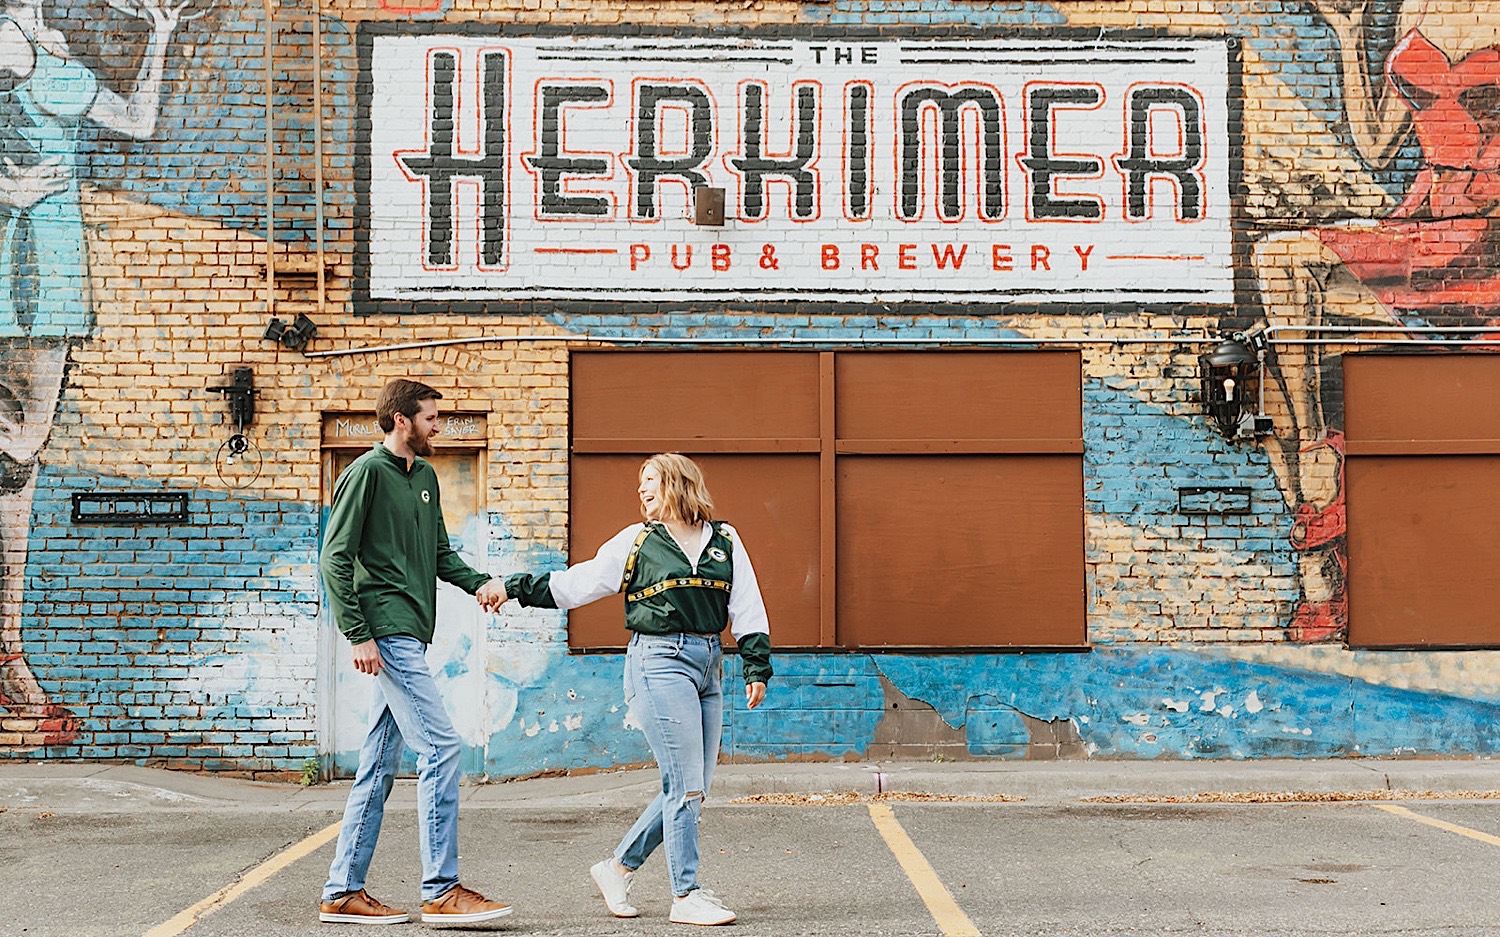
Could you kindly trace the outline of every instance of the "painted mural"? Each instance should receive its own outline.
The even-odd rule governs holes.
[[[1493,325],[1500,302],[1500,281],[1496,274],[1496,133],[1500,111],[1500,24],[1487,6],[1461,27],[1441,19],[1438,6],[1419,2],[1388,4],[1310,3],[1330,29],[1339,53],[1344,123],[1359,161],[1375,173],[1404,163],[1411,171],[1393,206],[1355,221],[1266,236],[1257,246],[1256,261],[1268,321],[1272,326],[1367,327],[1371,334],[1393,325],[1435,326],[1470,327]],[[1278,349],[1273,393],[1282,399],[1278,432],[1267,448],[1295,517],[1289,540],[1297,552],[1303,597],[1289,626],[1293,638],[1314,641],[1337,637],[1347,624],[1343,418],[1336,397],[1324,385],[1336,376],[1337,356],[1322,354],[1320,344]]]
[[[92,124],[131,139],[145,139],[155,131],[169,46],[189,3],[122,0],[115,10],[148,25],[149,35],[134,83],[118,92],[70,50],[69,37],[49,20],[44,3],[18,0],[7,4],[0,18],[0,84],[3,88],[1,143],[6,180],[0,187],[5,213],[0,239],[0,335],[6,344],[0,363],[3,381],[5,484],[0,497],[0,533],[4,538],[4,576],[0,602],[0,705],[16,722],[23,746],[68,744],[78,735],[78,721],[69,710],[51,699],[28,666],[23,642],[24,583],[28,537],[37,483],[37,457],[49,434],[63,382],[69,348],[91,336],[94,316],[78,174],[83,127]]]
[[[305,4],[285,4],[275,93],[277,257],[309,271],[320,218],[328,287],[313,351],[523,333],[548,339],[308,358],[259,337],[266,320],[307,299],[307,274],[266,300],[264,14],[260,3],[91,0],[68,13],[34,0],[10,0],[0,18],[0,755],[106,759],[250,772],[347,771],[363,724],[341,642],[321,613],[315,569],[325,457],[317,427],[324,413],[365,412],[388,376],[433,382],[490,434],[476,485],[484,509],[461,533],[470,562],[496,573],[560,566],[566,553],[568,342],[592,334],[720,341],[785,334],[834,346],[893,338],[934,344],[1255,327],[1352,327],[1373,338],[1413,325],[1489,329],[1500,301],[1494,236],[1500,96],[1500,7],[1389,0],[1262,2],[764,3],[752,23],[738,4],[561,4],[551,27],[508,8],[504,26],[473,24],[438,1],[324,6],[324,193],[313,192],[310,78],[287,62],[310,41]],[[963,757],[1219,758],[1497,754],[1500,662],[1494,652],[1357,652],[1342,646],[1348,608],[1340,347],[1277,344],[1265,390],[1275,430],[1258,443],[1223,440],[1193,402],[1195,345],[1173,342],[1085,353],[1084,422],[1088,654],[783,654],[765,710],[731,714],[724,751],[740,759],[820,759],[959,751]],[[618,654],[569,655],[563,614],[513,609],[456,627],[430,658],[466,734],[465,772],[500,777],[648,762],[643,736],[626,721]],[[255,368],[261,475],[238,487],[214,469],[227,418],[208,387],[242,365]],[[156,488],[192,491],[188,523],[103,530],[70,520],[71,493]],[[1175,490],[1205,480],[1246,490],[1250,514],[1183,518]],[[693,187],[725,187],[733,223],[709,239],[689,221]],[[675,15],[712,31],[683,46]],[[646,32],[616,35],[600,10]]]

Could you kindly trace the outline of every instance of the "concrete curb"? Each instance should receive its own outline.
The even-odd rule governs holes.
[[[1479,761],[1346,759],[1324,760],[1160,762],[1059,761],[1053,762],[888,762],[721,765],[715,775],[713,800],[720,804],[755,794],[853,791],[864,795],[901,790],[936,795],[1010,795],[1031,804],[1075,803],[1084,798],[1104,796],[1182,797],[1211,792],[1321,792],[1409,791],[1445,793],[1500,791],[1500,761]],[[192,809],[340,812],[348,790],[348,781],[310,787],[200,775],[123,765],[25,763],[0,766],[0,808],[105,813]],[[466,783],[462,795],[466,807],[604,808],[637,806],[651,797],[660,782],[653,767],[623,771],[494,783]],[[415,783],[400,782],[390,804],[398,809],[415,804]]]

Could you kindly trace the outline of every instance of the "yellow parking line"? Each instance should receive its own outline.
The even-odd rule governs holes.
[[[981,937],[980,932],[956,902],[925,858],[896,819],[890,806],[885,804],[868,804],[868,809],[875,826],[915,887],[945,937]]]
[[[1402,806],[1390,804],[1371,804],[1377,808],[1398,816],[1402,816],[1430,826],[1496,846],[1500,846],[1500,837],[1416,813]]]
[[[204,917],[218,910],[258,885],[262,884],[284,868],[316,850],[337,837],[342,821],[338,821],[311,835],[261,863],[236,881],[222,888],[164,922],[146,931],[143,937],[177,937]]]

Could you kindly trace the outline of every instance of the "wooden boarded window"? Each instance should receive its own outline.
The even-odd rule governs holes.
[[[1500,528],[1491,505],[1500,475],[1500,392],[1500,356],[1483,354],[1367,355],[1345,357],[1346,477],[1350,646],[1367,647],[1500,647],[1500,563]]]
[[[1080,363],[1077,354],[1060,352],[675,352],[581,351],[572,355],[571,563],[587,559],[602,541],[639,517],[635,472],[643,458],[658,451],[685,451],[704,466],[721,516],[739,528],[757,567],[777,647],[1076,647],[1085,644]],[[570,613],[570,646],[615,649],[626,640],[619,597]]]

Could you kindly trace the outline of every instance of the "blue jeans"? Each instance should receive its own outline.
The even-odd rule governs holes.
[[[438,898],[458,883],[457,823],[461,742],[449,718],[425,659],[425,645],[413,637],[395,636],[376,639],[383,663],[372,701],[372,722],[361,752],[359,765],[346,805],[339,840],[323,894],[324,901],[363,888],[404,744],[417,754],[419,838],[423,864],[422,901]]]
[[[633,635],[626,654],[624,685],[626,702],[643,730],[659,766],[663,791],[649,804],[615,850],[615,859],[626,868],[638,869],[658,846],[665,844],[668,870],[674,895],[682,896],[697,888],[699,818],[716,763],[722,728],[722,649],[718,635],[677,634],[657,636]]]

